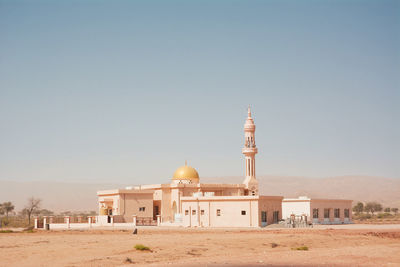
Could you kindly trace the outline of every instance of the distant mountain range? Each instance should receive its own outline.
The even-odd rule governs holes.
[[[295,177],[278,176],[257,176],[259,182],[260,194],[265,195],[280,195],[289,198],[291,197],[306,196],[314,198],[332,198],[349,199],[363,202],[376,201],[387,207],[400,207],[400,179],[368,176],[344,176],[321,178]],[[217,181],[235,183],[242,183],[243,177],[224,177],[222,178],[204,178],[200,180],[204,182],[209,181]]]
[[[383,177],[359,176],[346,176],[323,178],[291,177],[276,176],[257,176],[260,184],[260,194],[267,195],[280,195],[286,197],[291,197],[306,196],[314,198],[332,198],[351,199],[355,201],[376,201],[380,203],[385,207],[400,207],[400,179],[387,178]],[[121,184],[100,184],[78,183],[48,182],[24,182],[0,181],[0,203],[7,201],[13,201],[17,211],[21,210],[30,196],[41,198],[43,200],[42,207],[54,211],[97,211],[97,199],[96,192],[100,190],[118,188],[123,188],[127,185]],[[241,183],[244,177],[220,177],[218,178],[201,178],[200,181],[204,183]]]

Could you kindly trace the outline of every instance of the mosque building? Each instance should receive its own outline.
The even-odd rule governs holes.
[[[160,215],[161,225],[172,225],[214,227],[257,227],[278,222],[281,218],[283,196],[260,196],[256,176],[255,156],[258,152],[255,140],[255,126],[249,107],[248,114],[244,127],[245,137],[243,151],[245,158],[245,178],[242,184],[201,183],[198,172],[192,167],[186,164],[176,170],[172,177],[171,182],[163,184],[143,185],[131,188],[99,191],[98,194],[100,214],[105,215],[113,215],[114,221],[131,222],[133,215],[137,216],[137,220],[147,221],[154,220]]]
[[[98,216],[99,223],[110,224],[110,217],[116,223],[126,223],[134,221],[137,225],[150,225],[158,220],[157,225],[163,225],[195,227],[263,227],[277,222],[282,219],[282,196],[265,196],[259,195],[259,189],[256,172],[255,156],[258,152],[255,139],[255,125],[249,107],[247,118],[244,127],[244,146],[242,150],[245,161],[245,177],[243,183],[239,184],[201,183],[200,177],[196,169],[186,164],[175,171],[170,182],[163,184],[142,185],[123,189],[97,191],[100,217]],[[288,203],[285,207],[293,208]],[[295,205],[300,204],[296,201]]]

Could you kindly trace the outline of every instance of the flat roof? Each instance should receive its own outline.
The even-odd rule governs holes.
[[[113,189],[109,190],[105,190],[97,191],[97,195],[100,196],[109,195],[126,194],[152,194],[155,192],[152,190],[145,190],[127,189]]]
[[[285,198],[281,201],[286,202],[316,202],[329,201],[329,202],[336,201],[351,202],[354,200],[342,199],[329,199],[311,198]]]
[[[182,202],[187,201],[231,201],[229,200],[236,201],[252,200],[267,199],[281,200],[284,198],[281,196],[200,196],[196,197],[192,196],[187,196],[189,197],[182,197],[180,198]]]
[[[214,184],[206,183],[208,184],[199,183],[197,184],[154,184],[134,186],[130,186],[129,189],[125,188],[126,189],[117,189],[101,190],[97,192],[97,195],[102,194],[100,195],[107,194],[132,193],[138,193],[142,191],[149,191],[154,192],[152,191],[164,188],[205,188],[209,189],[230,188],[243,188],[246,186],[243,184],[220,184],[216,183]]]
[[[182,197],[180,198],[182,202],[185,201],[212,201],[239,200],[258,200],[259,198],[259,196],[201,196],[195,197],[192,196],[188,197]]]

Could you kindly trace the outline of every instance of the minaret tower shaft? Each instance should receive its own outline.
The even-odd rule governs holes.
[[[258,195],[258,181],[256,180],[255,163],[255,156],[258,152],[255,142],[255,125],[251,114],[250,105],[248,108],[248,116],[244,125],[245,139],[244,146],[242,152],[245,156],[245,170],[246,170],[244,183],[249,195]]]

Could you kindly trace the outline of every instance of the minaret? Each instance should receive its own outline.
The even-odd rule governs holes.
[[[245,155],[245,164],[246,168],[245,179],[243,183],[245,184],[248,191],[248,195],[258,195],[258,181],[256,180],[255,169],[255,156],[258,152],[255,142],[255,125],[251,115],[250,105],[248,108],[248,116],[245,123],[244,127],[245,137],[244,147],[241,152]]]

